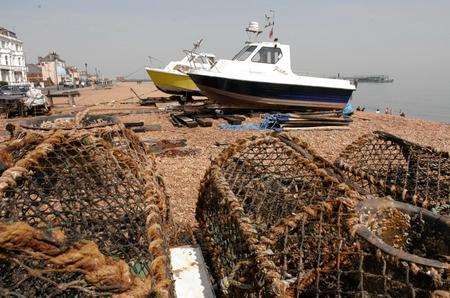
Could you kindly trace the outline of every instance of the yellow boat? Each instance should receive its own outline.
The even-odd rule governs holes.
[[[190,93],[199,94],[199,90],[195,84],[188,75],[162,70],[164,69],[146,68],[146,70],[150,78],[158,89],[166,93],[171,94],[183,94]]]
[[[188,96],[197,95],[201,95],[200,91],[196,85],[187,74],[192,68],[196,68],[209,69],[215,61],[215,55],[203,53],[198,54],[189,51],[186,57],[179,61],[172,61],[167,66],[162,69],[154,68],[145,68],[150,78],[158,89],[166,93],[171,94],[184,95]]]

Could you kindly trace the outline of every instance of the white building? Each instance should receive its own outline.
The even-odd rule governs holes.
[[[66,65],[64,60],[62,60],[56,52],[51,52],[43,57],[38,57],[38,65],[40,65],[42,69],[42,75],[44,81],[51,80],[52,84],[59,84],[67,80],[68,76],[66,69]]]
[[[23,42],[17,38],[15,33],[4,28],[0,26],[0,81],[5,81],[11,84],[19,84],[27,82],[26,67],[26,63],[24,54],[23,49]]]

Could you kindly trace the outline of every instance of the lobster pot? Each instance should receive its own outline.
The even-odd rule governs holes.
[[[275,229],[262,240],[269,252],[273,253],[271,258],[280,271],[287,289],[283,295],[305,297],[317,296],[322,297],[432,297],[436,292],[450,292],[449,263],[440,260],[441,256],[448,256],[450,247],[450,228],[448,220],[411,205],[398,206],[389,201],[373,199],[357,203],[335,200],[306,208]]]
[[[62,132],[68,135],[76,134],[81,135],[88,135],[89,134],[105,141],[112,147],[121,151],[135,161],[139,166],[144,167],[146,171],[151,173],[152,182],[158,194],[162,199],[160,203],[163,210],[165,219],[170,219],[169,203],[162,177],[157,173],[155,160],[135,133],[125,127],[116,117],[101,115],[90,115],[87,110],[74,115],[63,115],[36,117],[31,120],[27,120],[20,123],[20,127],[15,138],[0,145],[0,173],[11,167],[44,140],[57,132]]]
[[[168,211],[167,201],[159,180],[153,170],[152,161],[144,155],[143,147],[133,135],[117,127],[105,126],[94,130],[86,129],[59,130],[48,133],[37,133],[43,140],[2,173],[0,180],[0,294],[31,296],[59,295],[66,296],[88,296],[121,294],[125,296],[144,296],[152,294],[171,296],[172,286],[167,246],[164,232]]]
[[[43,136],[39,134],[35,133],[26,133],[28,134],[23,134],[18,138],[13,139],[0,144],[0,173],[2,173],[7,169],[15,164],[19,160],[24,157],[27,153],[35,148],[39,144],[44,140]]]
[[[2,172],[20,159],[28,152],[35,148],[46,137],[52,134],[56,131],[79,131],[83,131],[91,133],[104,139],[114,145],[127,152],[131,156],[143,162],[149,162],[154,165],[153,159],[148,159],[145,147],[139,139],[137,135],[125,128],[123,124],[115,117],[102,115],[90,115],[86,112],[82,112],[75,115],[61,115],[36,117],[32,119],[21,122],[19,127],[15,133],[15,138],[0,145],[0,163]]]
[[[434,231],[437,217],[417,217],[423,210],[413,209],[416,217],[403,210],[405,224],[401,230],[393,225],[374,227],[371,215],[376,209],[367,203],[367,199],[341,181],[324,160],[313,156],[306,146],[300,145],[284,137],[265,137],[240,141],[223,152],[208,171],[202,184],[196,212],[202,244],[214,276],[224,296],[238,297],[273,296],[288,296],[293,297],[367,295],[392,296],[421,294],[428,295],[437,290],[448,291],[447,273],[448,265],[435,259],[440,255],[448,255],[448,222],[440,218],[438,232],[428,233],[424,231]],[[390,242],[390,236],[407,234],[415,224],[423,228],[419,234],[406,239],[402,243]],[[426,238],[431,243],[439,243],[438,247],[414,251],[413,246]],[[381,202],[386,200],[372,198],[369,202]],[[435,276],[426,275],[432,269]],[[387,212],[387,219],[393,217]],[[406,246],[411,252],[405,253]]]
[[[336,166],[342,170],[349,179],[370,192],[383,195],[389,194],[397,200],[407,202],[433,211],[440,214],[450,214],[450,161],[448,152],[442,152],[412,143],[390,134],[378,131],[362,137],[347,147],[336,161]]]

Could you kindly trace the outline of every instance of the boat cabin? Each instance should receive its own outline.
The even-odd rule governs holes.
[[[171,62],[166,66],[165,70],[172,70],[177,71],[183,73],[187,73],[191,68],[202,69],[209,69],[216,61],[215,55],[207,53],[188,53],[183,59],[179,61]]]
[[[262,71],[264,69],[269,70],[274,70],[274,65],[277,70],[286,72],[287,73],[291,73],[290,51],[290,47],[287,45],[281,44],[277,42],[260,42],[258,43],[252,43],[248,44],[239,52],[238,52],[231,61],[248,63],[252,65],[252,68],[258,68]]]

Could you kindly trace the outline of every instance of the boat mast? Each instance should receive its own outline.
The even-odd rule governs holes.
[[[274,27],[275,11],[270,9],[269,14],[265,14],[265,19],[266,23],[264,29],[264,30],[270,27],[269,38],[269,39],[273,39],[274,35]]]
[[[193,48],[190,50],[183,50],[183,51],[188,57],[188,62],[192,68],[196,69],[197,67],[195,62],[195,58],[200,57],[200,58],[202,61],[204,60],[202,56],[197,53],[197,51],[200,47],[203,42],[203,38],[202,38],[196,42],[193,43]]]
[[[247,33],[248,38],[246,42],[247,43],[251,43],[258,42],[258,39],[261,33],[263,33],[266,29],[270,28],[269,36],[269,40],[273,38],[274,26],[275,11],[274,10],[270,10],[268,14],[267,13],[263,16],[265,16],[265,24],[263,29],[259,29],[259,23],[255,21],[251,21],[248,26],[245,30]]]

